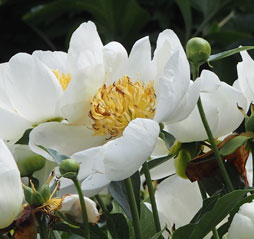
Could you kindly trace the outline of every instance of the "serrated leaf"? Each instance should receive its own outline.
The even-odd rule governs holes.
[[[243,198],[248,192],[253,191],[253,189],[246,189],[242,190],[236,190],[225,195],[219,198],[218,199],[215,204],[213,208],[209,210],[195,223],[191,223],[177,229],[173,235],[173,239],[181,239],[183,238],[188,239],[199,238],[203,238],[220,222],[226,217]],[[209,198],[208,201],[209,203],[209,199],[214,201],[214,198]]]
[[[48,148],[45,147],[41,145],[36,145],[45,151],[51,156],[52,156],[52,157],[58,165],[64,160],[67,159],[71,158],[65,155],[60,154],[55,150]]]
[[[122,208],[128,217],[132,220],[132,217],[130,208],[128,200],[128,196],[127,194],[124,180],[120,181],[112,181],[109,185],[108,189],[110,193],[113,198]],[[140,212],[140,177],[139,172],[137,172],[131,176],[134,192],[137,204],[138,209]]]
[[[208,60],[208,62],[215,61],[225,58],[240,52],[245,50],[249,50],[254,49],[254,46],[244,46],[236,48],[226,51],[216,54],[210,56]]]
[[[243,145],[250,139],[253,137],[249,136],[246,136],[240,135],[238,136],[237,136],[233,138],[222,147],[219,151],[220,154],[224,156],[228,155],[234,152],[238,148]]]

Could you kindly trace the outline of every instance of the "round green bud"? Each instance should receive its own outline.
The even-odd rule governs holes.
[[[21,173],[21,177],[25,177],[33,175],[33,173],[43,168],[45,164],[46,160],[45,158],[31,151],[27,146],[23,145],[17,145],[19,146],[15,147],[13,154],[20,172]]]
[[[176,173],[179,174],[177,175],[185,179],[187,179],[187,177],[185,173],[188,162],[191,160],[191,156],[189,152],[185,150],[182,149],[178,154],[178,155],[175,159],[174,164],[176,169]]]
[[[211,48],[209,42],[202,38],[196,37],[194,37],[189,40],[186,45],[186,52],[188,60],[193,64],[200,65],[203,63],[207,61],[211,53]]]
[[[64,159],[59,166],[59,170],[62,176],[66,178],[72,179],[77,177],[80,167],[79,163],[73,159]]]

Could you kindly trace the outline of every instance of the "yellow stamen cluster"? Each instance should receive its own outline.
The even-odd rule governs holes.
[[[66,89],[68,85],[71,80],[71,76],[70,73],[64,74],[66,73],[60,73],[60,72],[57,68],[56,70],[52,70],[55,75],[57,78],[59,82],[63,89],[63,90],[67,90]]]
[[[104,84],[102,88],[99,89],[91,101],[91,108],[89,113],[89,117],[93,120],[92,126],[94,131],[94,135],[106,136],[115,137],[121,134],[130,121],[136,118],[153,118],[155,112],[155,108],[156,98],[154,90],[154,83],[152,82],[145,84],[139,81],[133,83],[129,77],[125,76],[113,84],[107,86]]]

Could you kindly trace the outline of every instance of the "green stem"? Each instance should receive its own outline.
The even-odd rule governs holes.
[[[132,182],[130,177],[124,180],[127,193],[130,207],[133,220],[134,228],[136,239],[142,239],[142,234],[138,211],[135,196],[134,194]]]
[[[233,186],[231,182],[225,167],[220,155],[216,144],[210,128],[204,111],[202,103],[200,96],[197,103],[197,104],[201,119],[205,129],[210,143],[215,156],[222,175],[227,186],[229,192],[234,191]],[[194,82],[198,76],[199,70],[199,65],[196,65],[192,64],[191,66],[193,78]]]
[[[46,216],[39,212],[36,214],[36,218],[38,226],[40,237],[40,239],[49,239],[48,228],[46,218]]]
[[[79,196],[82,212],[83,219],[84,233],[85,234],[84,237],[86,239],[90,239],[90,235],[88,219],[87,213],[86,206],[83,193],[81,189],[80,183],[77,178],[75,178],[71,180],[73,181]]]
[[[109,214],[109,212],[102,199],[99,195],[95,195],[95,197],[99,205],[105,214]]]
[[[203,200],[207,198],[207,196],[206,192],[200,182],[198,180],[198,184],[202,198]],[[212,230],[213,235],[213,239],[219,239],[218,231],[217,230],[215,226]]]
[[[154,220],[156,231],[156,232],[160,232],[161,230],[160,222],[159,220],[159,216],[156,203],[154,192],[154,190],[153,186],[149,169],[148,163],[146,161],[143,165],[146,181],[148,188],[149,195],[152,208]],[[162,237],[163,236],[158,237],[161,239]]]
[[[213,239],[220,239],[218,233],[217,229],[216,228],[215,226],[212,230],[213,234]]]

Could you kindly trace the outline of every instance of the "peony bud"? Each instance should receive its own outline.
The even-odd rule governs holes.
[[[30,176],[35,172],[43,168],[45,164],[46,160],[45,158],[31,151],[28,146],[24,145],[15,145],[15,147],[13,151],[13,154],[22,177]]]
[[[187,179],[187,177],[185,173],[186,168],[189,161],[191,160],[191,156],[189,152],[183,149],[181,149],[178,154],[179,155],[175,158],[174,165],[175,163],[176,172],[178,175],[179,176],[185,179]]]
[[[186,49],[187,57],[190,62],[195,65],[200,65],[208,60],[209,57],[211,53],[211,48],[209,42],[202,38],[196,37],[194,37],[188,41],[186,45]]]
[[[77,177],[80,167],[79,163],[73,159],[64,159],[59,166],[59,170],[62,176],[66,178],[73,179]]]

